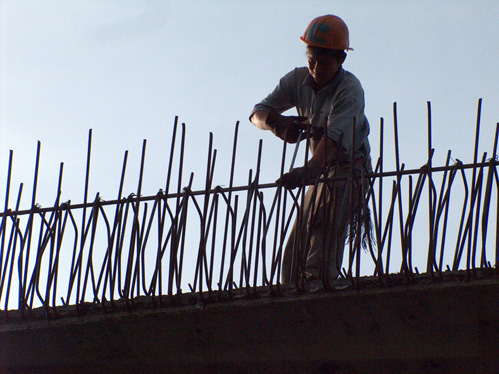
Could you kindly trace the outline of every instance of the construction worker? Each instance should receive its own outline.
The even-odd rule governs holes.
[[[356,238],[360,236],[362,204],[367,185],[360,185],[361,176],[370,170],[369,124],[364,114],[364,91],[358,79],[342,67],[346,57],[346,51],[350,49],[348,28],[341,18],[333,15],[326,15],[313,19],[300,39],[306,44],[307,67],[296,68],[284,76],[272,93],[255,106],[249,120],[260,129],[271,131],[285,142],[295,143],[308,137],[312,156],[304,166],[295,168],[278,178],[277,183],[289,189],[304,185],[315,184],[307,189],[304,203],[290,235],[284,251],[281,276],[283,283],[293,282],[299,279],[330,281],[339,277],[347,234],[355,232]],[[294,107],[299,116],[282,116],[283,112]],[[326,184],[317,182],[326,175],[330,181]],[[310,130],[305,134],[307,126]]]

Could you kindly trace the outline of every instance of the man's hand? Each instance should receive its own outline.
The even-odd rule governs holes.
[[[308,117],[296,116],[282,116],[276,112],[272,111],[269,112],[266,120],[266,124],[270,127],[272,132],[277,136],[286,142],[291,143],[297,143],[299,135],[302,131],[307,129],[307,124],[302,122],[307,121]],[[303,140],[306,137],[302,137]]]
[[[322,175],[323,169],[319,166],[313,163],[309,162],[306,167],[302,167],[294,168],[288,173],[283,174],[276,182],[278,184],[288,189],[293,189],[299,186],[312,184]]]

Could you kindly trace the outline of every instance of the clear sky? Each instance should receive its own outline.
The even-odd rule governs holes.
[[[216,184],[226,184],[235,122],[241,120],[236,179],[239,184],[246,183],[248,169],[255,166],[258,140],[264,138],[263,182],[274,182],[279,171],[281,142],[269,133],[254,128],[247,119],[253,105],[269,93],[283,75],[295,67],[305,65],[305,45],[298,40],[312,18],[329,13],[342,17],[349,27],[352,48],[343,67],[361,79],[366,95],[366,113],[371,123],[373,159],[379,155],[379,125],[381,116],[385,119],[387,170],[393,162],[392,104],[398,102],[402,161],[411,169],[425,164],[427,137],[427,101],[431,101],[433,117],[433,143],[437,150],[433,164],[444,165],[446,151],[451,148],[454,157],[471,163],[478,98],[483,98],[481,152],[491,150],[495,125],[499,120],[499,1],[420,0],[414,1],[292,1],[181,0],[176,1],[130,0],[0,0],[0,200],[2,205],[9,149],[14,151],[13,195],[21,181],[25,183],[24,205],[29,204],[37,140],[42,144],[39,201],[42,206],[51,206],[55,198],[60,162],[64,162],[63,201],[82,202],[88,130],[93,129],[90,198],[99,190],[105,199],[116,198],[124,151],[130,151],[125,195],[135,191],[143,138],[148,140],[143,195],[153,195],[164,186],[172,126],[176,115],[187,125],[186,170],[196,172],[195,186],[203,186],[209,132],[213,132],[218,155]]]

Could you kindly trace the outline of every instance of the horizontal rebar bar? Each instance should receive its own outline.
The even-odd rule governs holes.
[[[134,193],[126,198],[107,200],[99,199],[98,202],[101,206],[114,205],[132,202],[144,202],[153,201],[159,198],[163,199],[178,198],[182,198],[187,195],[190,196],[197,196],[209,194],[247,191],[250,189],[255,189],[260,190],[280,187],[277,183],[264,183],[253,186],[246,185],[233,187],[224,187],[218,186],[208,190],[189,191],[177,193],[163,194],[162,190],[155,195],[137,197]],[[424,166],[419,169],[411,169],[396,171],[366,173],[365,178],[379,178],[395,176],[417,175],[421,173],[423,168],[425,173],[429,172],[433,173],[438,172],[443,172],[457,169],[462,170],[486,167],[499,165],[499,160],[492,160],[490,161],[464,164],[457,163],[453,165],[427,168]],[[43,207],[36,205],[33,208],[20,210],[14,210],[8,209],[4,212],[0,212],[0,217],[9,216],[17,216],[35,213],[51,212],[60,210],[90,208],[96,205],[96,201],[87,203],[73,204],[69,202],[64,202],[57,206]],[[327,179],[331,181],[344,179],[344,177],[337,177]],[[326,180],[322,178],[320,181]]]

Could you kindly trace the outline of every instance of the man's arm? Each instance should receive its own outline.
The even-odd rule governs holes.
[[[337,143],[333,140],[325,135],[321,139],[311,159],[307,162],[307,166],[318,168],[325,168],[326,166],[330,166],[334,158],[337,153],[338,149]]]
[[[250,120],[254,125],[260,129],[265,130],[271,130],[271,128],[266,122],[269,113],[263,110],[259,110],[254,113],[253,114],[250,119]]]
[[[250,117],[250,121],[257,127],[263,130],[271,130],[276,136],[289,143],[297,143],[299,134],[308,126],[303,123],[308,117],[292,116],[284,116],[274,111],[269,113],[263,110],[258,110]]]
[[[320,141],[311,159],[307,162],[305,166],[292,169],[289,173],[283,174],[276,182],[284,187],[292,189],[297,187],[303,183],[308,184],[312,183],[323,173],[326,166],[330,166],[337,154],[338,146],[335,141],[326,136],[323,136]]]

